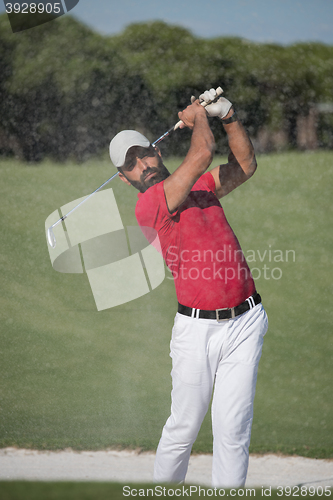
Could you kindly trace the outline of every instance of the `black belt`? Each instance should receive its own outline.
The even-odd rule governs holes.
[[[251,309],[261,302],[261,297],[257,292],[251,296],[238,306],[231,308],[225,308],[213,310],[201,310],[178,304],[178,313],[195,318],[212,319],[219,321],[229,320],[238,316]]]

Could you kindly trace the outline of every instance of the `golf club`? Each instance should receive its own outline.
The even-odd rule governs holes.
[[[50,247],[55,248],[56,244],[56,239],[54,234],[53,229],[54,228],[63,221],[73,212],[96,193],[102,189],[106,185],[120,173],[118,172],[112,176],[93,192],[84,199],[76,206],[72,209],[66,214],[61,217],[58,221],[48,228],[47,235],[47,239]],[[177,130],[182,123],[181,119],[172,127],[166,132],[151,144],[154,146],[159,143],[167,137],[174,131]],[[221,87],[216,88],[216,97],[212,101],[206,102],[202,102],[201,105],[205,107],[218,99],[222,95],[223,91]]]
[[[89,195],[77,205],[66,214],[62,216],[59,220],[49,227],[47,233],[47,237],[49,245],[53,248],[55,248],[56,244],[56,240],[55,236],[53,232],[53,228],[55,227],[63,221],[74,211],[78,208],[91,197],[100,190],[114,178],[120,173],[118,172],[117,172],[93,192]]]

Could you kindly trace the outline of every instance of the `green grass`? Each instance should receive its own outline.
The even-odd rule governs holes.
[[[7,160],[0,163],[1,234],[0,253],[1,276],[0,317],[1,338],[0,357],[0,447],[13,446],[43,449],[101,449],[111,447],[137,447],[154,450],[158,442],[162,427],[169,414],[171,389],[169,347],[170,335],[177,303],[172,281],[167,279],[153,292],[127,304],[98,313],[86,275],[59,274],[51,268],[44,231],[45,218],[58,207],[91,192],[113,173],[109,161],[95,160],[80,166],[74,164],[58,165],[47,162],[40,165],[26,165]],[[269,317],[269,326],[259,370],[251,448],[251,452],[280,452],[322,458],[333,457],[332,378],[332,262],[333,248],[332,213],[333,154],[329,152],[290,153],[259,157],[258,171],[250,181],[226,197],[223,203],[227,217],[239,239],[255,275],[262,274],[256,283]],[[133,225],[136,192],[116,179],[112,184],[124,225]],[[207,415],[194,448],[194,452],[212,452],[210,419]],[[177,164],[177,159],[165,162],[172,171]],[[295,262],[290,252],[286,263],[286,250],[295,251]],[[284,261],[276,262],[277,250]]]

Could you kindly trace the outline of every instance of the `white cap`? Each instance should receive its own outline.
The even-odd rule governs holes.
[[[111,160],[116,167],[121,167],[124,165],[127,152],[131,147],[135,146],[139,146],[147,148],[150,146],[150,142],[145,136],[138,132],[134,130],[125,130],[120,132],[111,140],[109,149],[110,155]]]

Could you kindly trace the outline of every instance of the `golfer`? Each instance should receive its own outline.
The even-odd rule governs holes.
[[[172,175],[164,166],[159,148],[152,146],[146,137],[135,131],[123,131],[115,136],[110,145],[111,160],[119,170],[121,180],[139,190],[136,215],[139,224],[149,239],[153,228],[158,234],[161,251],[174,279],[178,302],[170,346],[172,362],[171,414],[164,427],[157,451],[154,470],[154,481],[179,483],[185,480],[192,446],[197,436],[213,394],[212,407],[213,450],[212,483],[214,487],[244,487],[247,474],[254,399],[258,365],[268,324],[266,314],[238,241],[226,218],[219,200],[250,178],[256,170],[256,161],[253,147],[230,102],[223,97],[204,108],[200,103],[209,102],[217,96],[212,88],[203,94],[178,115],[184,126],[192,130],[190,147],[184,160]],[[219,118],[228,138],[230,152],[227,163],[206,172],[213,159],[215,143],[206,115]]]

